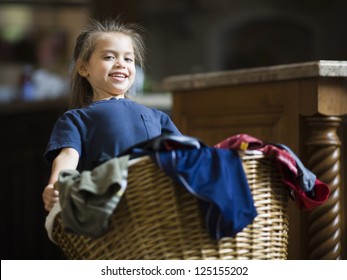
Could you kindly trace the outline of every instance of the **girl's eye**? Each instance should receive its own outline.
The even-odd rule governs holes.
[[[125,58],[125,61],[129,62],[133,62],[133,59],[131,58]]]
[[[106,60],[110,60],[114,59],[114,56],[105,56],[104,59]]]

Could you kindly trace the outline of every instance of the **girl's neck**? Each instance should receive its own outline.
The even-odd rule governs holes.
[[[97,101],[108,100],[112,99],[113,98],[117,99],[121,99],[125,98],[125,94],[122,94],[113,96],[112,95],[105,97],[99,97],[94,95],[93,98],[93,102]]]

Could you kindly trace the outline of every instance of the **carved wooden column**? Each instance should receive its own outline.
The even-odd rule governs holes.
[[[309,213],[308,218],[309,250],[309,259],[340,259],[341,247],[341,219],[340,215],[341,211],[340,194],[340,148],[341,142],[336,132],[341,123],[341,118],[337,117],[332,117],[319,116],[305,118],[309,128],[307,143],[308,168],[312,170],[317,176],[322,181],[329,185],[331,193],[328,202],[315,209]]]

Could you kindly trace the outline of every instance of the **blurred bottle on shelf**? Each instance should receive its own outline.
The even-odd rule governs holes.
[[[35,88],[33,80],[33,66],[29,64],[28,64],[23,67],[23,70],[20,79],[18,88],[19,90],[19,99],[23,100],[24,101],[31,101],[35,99]]]

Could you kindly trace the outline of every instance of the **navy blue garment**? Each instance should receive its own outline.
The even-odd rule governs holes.
[[[101,154],[108,154],[111,158],[117,156],[123,151],[139,142],[146,141],[164,133],[181,134],[171,120],[168,115],[154,108],[149,108],[128,99],[114,99],[97,101],[84,108],[76,109],[65,112],[57,121],[54,127],[45,152],[45,158],[48,163],[52,163],[54,159],[59,153],[61,149],[67,147],[74,148],[80,155],[78,170],[91,170],[95,161],[99,158]]]
[[[310,192],[312,197],[313,193],[314,186],[316,181],[316,175],[306,168],[301,161],[293,151],[287,146],[283,144],[274,144],[277,146],[289,152],[294,159],[296,163],[296,166],[298,171],[298,175],[299,184],[302,190],[306,192]]]
[[[158,164],[164,171],[170,177],[184,187],[191,193],[200,199],[206,211],[206,225],[210,235],[217,239],[228,236],[233,236],[253,221],[257,214],[253,199],[241,161],[236,151],[209,147],[203,147],[199,149],[188,149],[154,153]]]
[[[197,149],[208,146],[200,140],[196,138],[190,136],[182,135],[164,134],[149,140],[135,144],[137,145],[132,146],[120,154],[119,156],[127,155],[131,155],[131,158],[135,158],[143,156],[152,154],[152,152],[165,151],[185,149]]]

